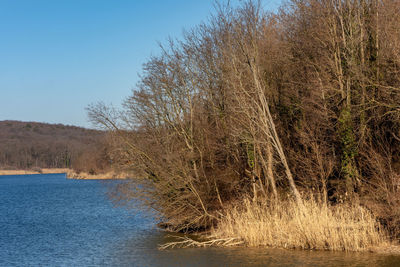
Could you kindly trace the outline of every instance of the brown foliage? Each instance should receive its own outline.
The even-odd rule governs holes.
[[[107,154],[104,150],[104,132],[59,124],[49,124],[33,122],[7,121],[0,121],[0,168],[5,169],[20,169],[57,168],[73,168],[78,171],[94,172],[103,171],[110,167],[110,163],[107,159]]]
[[[310,191],[332,203],[357,200],[371,208],[387,226],[397,232],[392,226],[400,218],[399,214],[389,212],[398,202],[396,194],[400,160],[400,38],[400,2],[393,0],[291,0],[276,15],[262,11],[259,3],[248,1],[238,8],[221,5],[210,21],[186,33],[183,40],[169,42],[160,56],[151,58],[145,66],[141,81],[124,104],[124,112],[118,112],[100,104],[89,107],[89,114],[93,121],[108,128],[113,136],[111,153],[113,160],[125,167],[136,171],[138,178],[116,188],[115,199],[125,203],[138,196],[147,206],[157,209],[174,230],[184,230],[206,228],[218,221],[227,204],[249,196],[253,199],[285,199],[289,193],[301,204],[301,192]]]

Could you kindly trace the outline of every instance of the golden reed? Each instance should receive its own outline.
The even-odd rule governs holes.
[[[312,198],[304,201],[304,205],[300,206],[294,201],[289,200],[266,204],[261,202],[253,202],[247,199],[239,206],[229,209],[225,216],[214,231],[213,236],[221,238],[235,238],[242,241],[246,246],[260,246],[292,248],[345,251],[363,251],[381,245],[385,242],[384,233],[379,230],[379,225],[374,216],[366,209],[358,205],[348,205],[340,204],[333,206],[317,201]]]

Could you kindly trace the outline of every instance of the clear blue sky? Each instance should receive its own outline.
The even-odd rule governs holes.
[[[0,0],[0,120],[15,120],[57,123],[90,127],[84,108],[90,103],[101,101],[118,106],[135,86],[143,63],[152,55],[157,55],[159,51],[158,42],[163,43],[169,36],[179,38],[183,29],[188,29],[206,20],[212,11],[214,0]],[[280,0],[264,0],[263,4],[266,9],[276,9]],[[231,1],[235,5],[239,0]]]

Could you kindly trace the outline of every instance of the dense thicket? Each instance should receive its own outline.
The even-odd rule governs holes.
[[[73,168],[78,171],[95,172],[102,171],[110,167],[110,163],[104,147],[104,142],[105,136],[104,132],[59,124],[49,124],[33,122],[7,121],[0,121],[0,169],[20,169],[43,168]]]
[[[370,209],[394,235],[399,233],[400,217],[400,126],[400,1],[394,0],[291,0],[276,14],[265,12],[256,2],[247,2],[237,9],[223,4],[209,21],[186,33],[182,41],[170,41],[161,54],[152,58],[145,64],[141,81],[124,104],[125,109],[120,113],[99,104],[89,107],[89,114],[93,121],[107,127],[113,134],[113,158],[121,164],[136,171],[137,179],[118,186],[114,196],[117,201],[128,203],[133,198],[140,198],[147,206],[159,211],[172,229],[179,230],[206,228],[218,221],[225,208],[250,196],[254,200],[283,199],[290,195],[301,205],[304,192],[313,194],[328,203],[358,202]]]

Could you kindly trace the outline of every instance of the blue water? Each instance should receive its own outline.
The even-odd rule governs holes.
[[[81,265],[90,266],[112,263],[114,249],[125,235],[136,235],[151,228],[151,223],[138,212],[130,213],[126,210],[113,208],[111,204],[106,198],[105,192],[106,188],[99,181],[89,180],[67,180],[64,174],[44,175],[0,176],[0,225],[1,229],[0,242],[0,266],[56,266],[77,266]]]
[[[106,195],[107,186],[97,180],[69,180],[62,174],[47,174],[42,175],[0,176],[0,266],[400,266],[400,256],[385,256],[367,253],[343,253],[279,250],[260,248],[213,248],[179,249],[159,251],[156,246],[167,241],[168,236],[154,227],[155,221],[148,215],[136,210],[128,210],[113,207]]]

